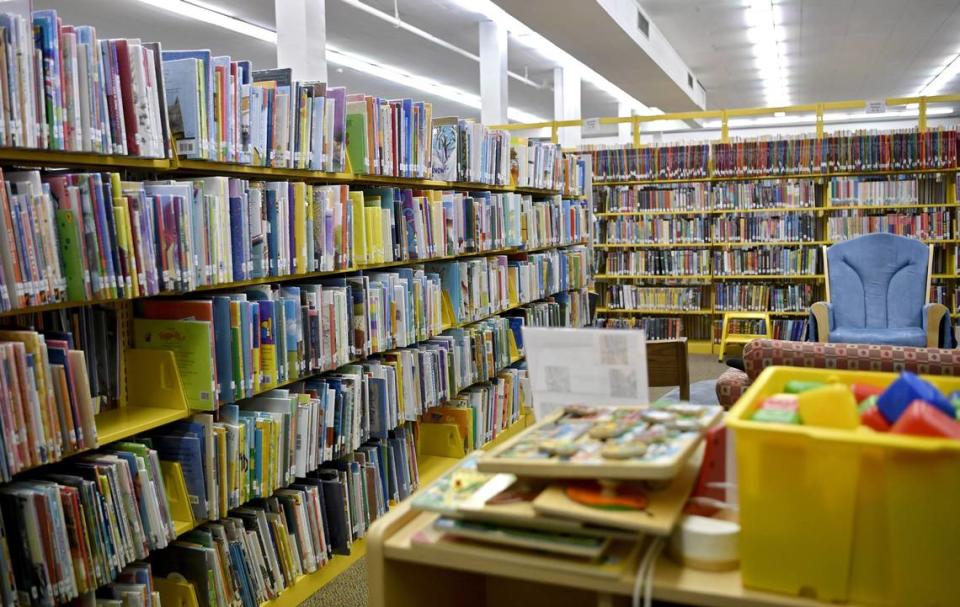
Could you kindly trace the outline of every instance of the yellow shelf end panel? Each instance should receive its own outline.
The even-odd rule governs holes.
[[[197,523],[194,517],[181,465],[177,462],[165,461],[161,460],[161,470],[173,521],[178,536],[195,528]]]
[[[165,607],[199,607],[195,589],[192,583],[182,579],[154,577],[153,582],[154,589],[160,594],[161,603]]]
[[[128,349],[125,357],[127,398],[123,407],[102,412],[96,416],[98,442],[102,445],[126,438],[187,417],[189,413],[186,399],[173,352],[164,350]]]

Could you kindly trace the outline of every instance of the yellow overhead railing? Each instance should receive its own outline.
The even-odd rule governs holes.
[[[743,108],[668,113],[652,115],[599,118],[599,124],[605,125],[631,123],[633,146],[640,147],[641,124],[660,121],[681,120],[721,119],[721,136],[720,141],[725,143],[729,141],[729,122],[730,118],[772,115],[779,113],[815,113],[817,138],[822,138],[824,131],[824,114],[829,111],[858,110],[866,109],[869,105],[869,101],[859,100],[852,100],[773,107]],[[960,102],[960,94],[946,94],[944,95],[908,97],[891,97],[883,100],[886,106],[896,106],[918,104],[918,128],[924,132],[927,127],[927,112],[929,104]],[[551,132],[551,142],[558,143],[558,132],[560,128],[583,127],[589,119],[549,121],[533,123],[515,123],[490,126],[491,128],[510,131],[530,130],[549,128]]]

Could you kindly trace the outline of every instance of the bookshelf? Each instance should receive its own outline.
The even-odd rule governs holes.
[[[936,285],[956,285],[957,231],[957,166],[944,168],[873,171],[841,171],[806,174],[728,176],[711,174],[683,179],[617,179],[594,177],[597,230],[601,236],[594,246],[600,257],[594,277],[600,292],[618,285],[640,283],[700,286],[704,300],[715,301],[713,306],[695,310],[631,309],[601,305],[597,314],[640,316],[679,316],[685,328],[697,331],[693,343],[716,342],[716,326],[725,311],[737,311],[737,306],[720,307],[715,303],[719,292],[735,285],[813,285],[811,301],[801,300],[801,310],[770,310],[775,319],[803,321],[806,305],[825,297],[822,248],[841,240],[842,231],[871,232],[880,221],[899,221],[908,231],[917,216],[931,232],[917,239],[933,246],[939,270],[932,275]],[[895,194],[854,204],[841,197],[835,205],[831,190],[860,185],[893,189],[911,179],[937,193],[927,193],[928,198],[901,203]],[[749,250],[771,249],[795,256],[806,269],[800,273],[774,269],[739,271],[739,266],[726,268],[724,254],[734,254],[730,261],[746,259]],[[631,232],[658,233],[657,217],[668,221],[698,218],[706,222],[707,238],[661,241],[651,240],[629,241]],[[718,227],[748,230],[776,225],[792,215],[810,218],[802,238],[779,239],[759,238],[751,231],[719,236]],[[750,188],[775,190],[804,185],[809,198],[802,204],[787,204],[787,197],[757,204],[758,199],[723,201],[722,196],[734,192],[751,192]],[[648,274],[624,263],[649,263],[651,259],[662,260],[664,255],[678,255],[668,259],[693,269],[692,273],[675,268]],[[960,301],[954,289],[944,289],[940,297],[960,317]],[[714,330],[704,335],[704,325],[697,315],[709,316]],[[803,250],[813,249],[814,260],[801,260]],[[635,205],[643,202],[644,209],[623,209],[622,204]],[[696,257],[698,251],[711,251],[709,260]],[[653,258],[623,257],[651,253],[662,256]],[[609,235],[618,235],[612,243],[603,238],[609,224]],[[682,208],[646,208],[660,204],[678,205]],[[664,231],[681,229],[668,222]],[[603,264],[614,259],[613,267]],[[738,184],[730,191],[728,184]]]
[[[306,171],[234,166],[225,167],[220,163],[143,160],[126,157],[16,150],[0,150],[0,165],[23,167],[72,168],[78,170],[122,170],[126,176],[142,174],[171,179],[190,179],[195,177],[232,175],[248,179],[288,179],[320,184],[339,183],[355,186],[380,184],[403,188],[450,190],[470,190],[552,196],[558,192],[527,188],[473,184],[457,184],[442,181],[331,174]],[[126,440],[191,416],[173,352],[161,350],[139,350],[124,346],[120,406],[96,414],[95,422],[99,446]],[[134,316],[134,305],[145,300],[166,300],[171,297],[199,297],[260,286],[296,285],[309,280],[365,276],[373,272],[503,256],[522,261],[533,255],[583,246],[588,240],[579,237],[530,247],[497,247],[455,255],[443,255],[395,261],[354,264],[341,269],[271,276],[199,286],[190,290],[164,291],[152,296],[128,296],[85,301],[67,301],[14,308],[0,314],[10,324],[44,313],[57,313],[91,307],[107,308],[116,312],[122,325],[126,327]],[[336,556],[314,573],[303,575],[267,605],[298,605],[366,554],[365,541],[356,541],[349,556]],[[468,328],[535,302],[567,292],[566,288],[541,298],[521,299],[512,293],[505,305],[493,305],[487,313],[458,322],[445,316],[437,331],[429,330],[424,337],[429,340],[442,331]],[[458,460],[443,454],[423,453],[417,464],[421,471],[420,484],[427,483]],[[176,493],[184,481],[184,473],[176,463],[175,469],[165,470],[168,497],[174,510],[186,504],[187,496]],[[185,537],[208,521],[193,518],[187,505],[172,521],[176,537]],[[333,370],[333,366],[266,385],[243,398],[254,398]],[[502,432],[485,447],[498,444],[528,422],[525,413],[513,426]],[[514,345],[504,366],[497,366],[494,375],[524,359]],[[46,464],[17,471],[17,478],[29,478]],[[92,447],[65,453],[64,459],[92,452]],[[350,357],[346,364],[362,363],[367,357]],[[486,378],[462,388],[461,392],[485,383]],[[569,290],[585,287],[586,283],[569,283]],[[124,328],[121,339],[129,339],[128,328]]]

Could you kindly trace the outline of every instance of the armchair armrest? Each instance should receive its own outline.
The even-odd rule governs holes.
[[[927,347],[932,348],[940,347],[941,343],[940,335],[943,321],[948,315],[948,309],[943,304],[935,303],[929,303],[924,305],[921,320],[923,329],[927,336]],[[950,346],[949,342],[945,345]]]
[[[811,305],[810,310],[811,320],[816,332],[816,341],[823,343],[827,343],[828,341],[830,330],[834,323],[832,303],[827,302],[817,302]]]

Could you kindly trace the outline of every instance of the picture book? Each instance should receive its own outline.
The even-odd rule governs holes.
[[[176,358],[178,368],[190,408],[200,410],[215,410],[216,377],[214,365],[216,358],[210,339],[210,322],[186,320],[133,319],[133,335],[134,347],[173,351]]]

